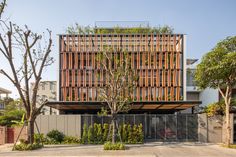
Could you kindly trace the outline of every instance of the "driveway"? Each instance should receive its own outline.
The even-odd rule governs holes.
[[[140,145],[128,145],[128,150],[122,151],[104,151],[102,145],[90,145],[58,146],[46,146],[45,148],[38,150],[24,152],[14,151],[10,150],[12,146],[0,146],[0,156],[89,156],[94,157],[107,156],[129,156],[129,157],[133,156],[158,157],[236,157],[236,149],[223,148],[223,147],[213,144],[189,143],[158,143],[154,142],[152,143],[148,143]]]

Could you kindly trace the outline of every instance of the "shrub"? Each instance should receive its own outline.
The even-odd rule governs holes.
[[[134,144],[138,142],[138,129],[136,123],[133,127],[132,134],[132,139],[131,143]]]
[[[132,129],[130,124],[128,124],[127,129],[127,135],[128,133],[127,141],[128,143],[132,143],[132,139],[133,141],[132,137],[133,139],[132,134]]]
[[[128,136],[127,131],[127,124],[123,124],[122,130],[123,130],[121,135],[123,143],[124,142],[128,142],[127,139]]]
[[[46,137],[45,139],[44,134],[34,134],[34,143],[44,143],[46,141]]]
[[[109,126],[106,122],[103,126],[103,140],[104,142],[107,141],[108,134],[109,130]]]
[[[65,144],[78,144],[82,142],[77,138],[72,136],[65,136],[63,142]]]
[[[96,144],[100,144],[103,143],[102,131],[102,127],[101,124],[96,124],[95,122],[94,127],[94,134],[95,138],[94,136],[94,141]]]
[[[88,143],[91,144],[94,142],[94,136],[93,127],[91,124],[88,129]]]
[[[144,141],[143,127],[142,124],[139,124],[138,127],[138,132],[137,139],[138,143],[143,143]]]
[[[47,137],[51,138],[50,139],[50,140],[61,143],[63,140],[65,136],[63,133],[57,130],[54,130],[50,131],[47,135]]]
[[[110,142],[106,142],[104,145],[104,150],[125,150],[125,145],[122,143],[117,143],[113,144]]]
[[[24,140],[21,139],[20,142],[20,144],[17,144],[14,148],[14,150],[23,151],[29,150],[33,150],[38,149],[43,147],[43,145],[39,143],[28,144],[28,142]]]
[[[82,138],[81,142],[83,143],[87,143],[87,133],[88,129],[87,131],[87,125],[85,124],[84,123],[83,128]]]

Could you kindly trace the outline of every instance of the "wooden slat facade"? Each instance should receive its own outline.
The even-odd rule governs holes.
[[[129,52],[132,67],[139,76],[139,81],[133,95],[133,100],[138,102],[147,101],[178,101],[183,99],[183,50],[184,36],[181,34],[102,34],[104,35],[96,34],[92,34],[90,35],[60,35],[60,85],[59,89],[60,101],[81,101],[86,102],[93,101],[97,101],[97,87],[102,86],[106,84],[106,77],[99,63],[96,59],[96,55],[103,50],[106,46],[110,46],[115,50],[114,55],[122,59],[123,54],[116,51],[121,49]]]

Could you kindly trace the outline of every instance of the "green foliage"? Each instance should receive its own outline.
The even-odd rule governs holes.
[[[107,142],[105,143],[104,144],[104,150],[125,150],[125,145],[122,143],[116,143],[112,144],[111,142]]]
[[[11,110],[13,111],[8,111],[3,114],[5,115],[0,116],[0,125],[5,126],[11,127],[12,126],[15,124],[17,123],[15,122],[20,122],[22,118],[22,117],[25,113],[25,111],[23,110]]]
[[[102,129],[102,125],[100,124],[94,123],[94,142],[97,144],[103,143]]]
[[[110,28],[95,28],[88,26],[82,26],[77,23],[74,24],[76,25],[69,26],[66,31],[69,34],[122,34],[120,33],[127,34],[131,33],[134,34],[144,34],[151,33],[162,34],[160,33],[167,34],[172,34],[174,30],[173,28],[167,25],[154,27],[141,27],[124,28],[117,26],[113,27],[112,29]]]
[[[205,114],[206,112],[207,114],[207,115],[211,117],[211,116],[218,115],[224,115],[225,113],[225,107],[224,103],[218,102],[210,104],[204,109]]]
[[[87,139],[88,137],[87,133],[88,129],[86,124],[84,124],[83,127],[82,141],[82,143],[87,143]]]
[[[142,124],[139,124],[138,126],[137,139],[138,144],[139,143],[143,143],[144,141],[143,127]]]
[[[106,122],[103,126],[103,141],[106,141],[108,136],[109,130],[109,126]]]
[[[132,133],[132,129],[130,124],[128,124],[127,129],[128,135],[127,140],[126,138],[127,143],[132,143],[133,138]]]
[[[88,129],[83,128],[83,130],[87,132],[86,136],[82,136],[81,142],[84,144],[101,144],[107,141],[111,141],[111,135],[112,129],[110,132],[109,138],[108,135],[109,129],[109,124],[105,123],[103,125],[95,123],[94,124],[89,126]],[[142,124],[136,125],[131,126],[130,124],[123,124],[119,126],[119,132],[118,132],[121,136],[122,142],[129,144],[143,143],[144,137],[143,133],[143,129]],[[87,128],[87,125],[85,125],[83,126]],[[83,135],[85,135],[84,133],[83,131]],[[116,138],[119,139],[119,137]],[[108,138],[107,140],[107,136]]]
[[[122,129],[121,135],[123,143],[124,142],[129,142],[127,141],[128,137],[127,126],[127,124],[123,124]]]
[[[24,116],[25,112],[21,107],[22,102],[18,99],[19,100],[15,100],[11,98],[3,98],[5,99],[0,99],[0,103],[5,104],[5,108],[2,113],[1,111],[0,121],[0,125],[5,126],[6,126],[10,127],[14,125],[21,124],[22,121],[24,121],[23,118],[24,120],[23,114]]]
[[[221,102],[218,102],[210,104],[203,109],[206,114],[207,112],[207,115],[211,117],[211,116],[220,115],[225,115],[226,106],[225,105],[224,101],[219,101]],[[235,106],[236,106],[236,100],[234,99],[232,99],[231,106],[231,108]]]
[[[53,141],[61,143],[64,139],[65,135],[61,132],[57,130],[53,130],[47,133],[47,137]]]
[[[198,64],[195,75],[195,80],[197,85],[202,89],[204,89],[208,87],[216,89],[219,88],[225,89],[227,85],[232,87],[236,85],[236,36],[234,37],[229,37],[224,40],[220,42],[209,52],[203,57],[200,64]]]
[[[63,143],[66,144],[80,144],[81,142],[78,138],[71,136],[65,136],[63,140]]]
[[[88,143],[91,144],[94,142],[94,134],[93,127],[91,124],[88,129]]]
[[[14,149],[15,150],[22,151],[33,150],[38,149],[43,147],[43,145],[39,143],[35,143],[31,144],[28,143],[24,140],[20,140],[20,144],[17,144]]]
[[[46,140],[44,136],[44,134],[34,134],[34,143],[42,143],[43,141],[43,144]]]
[[[107,116],[108,114],[108,110],[103,107],[102,107],[100,112],[97,113],[99,117],[100,116]]]

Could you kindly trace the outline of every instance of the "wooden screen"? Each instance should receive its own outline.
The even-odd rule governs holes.
[[[184,39],[182,34],[103,34],[93,34],[91,35],[60,35],[60,101],[97,101],[97,87],[106,84],[103,69],[101,69],[99,62],[96,58],[97,53],[101,52],[108,46],[112,47],[115,51],[120,49],[128,51],[131,58],[132,67],[134,68],[139,77],[139,81],[133,95],[133,101],[175,101],[182,100],[183,96],[183,41]],[[115,57],[120,56],[122,59],[122,53],[114,53]]]

